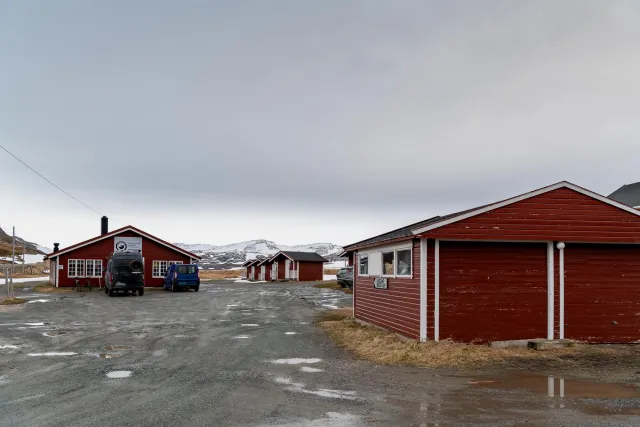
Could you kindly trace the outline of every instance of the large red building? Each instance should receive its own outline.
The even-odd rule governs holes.
[[[467,342],[544,338],[549,339],[573,339],[591,342],[639,342],[640,336],[640,211],[570,183],[563,182],[499,202],[445,216],[434,217],[345,247],[354,261],[354,317],[415,339],[436,341],[444,339]]]
[[[59,250],[58,244],[54,244],[54,251],[44,258],[50,260],[50,283],[57,287],[74,286],[77,278],[84,284],[89,279],[94,286],[100,284],[104,285],[104,270],[111,253],[120,250],[128,250],[141,251],[144,262],[144,276],[145,286],[158,287],[163,286],[163,279],[169,265],[173,263],[190,264],[200,260],[198,256],[136,228],[132,226],[127,226],[108,233],[107,227],[107,219],[103,218],[101,235]]]

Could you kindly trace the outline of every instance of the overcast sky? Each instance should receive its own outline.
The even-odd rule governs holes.
[[[640,180],[640,1],[379,1],[369,0],[85,1],[0,0],[0,143],[76,197],[111,218],[111,228],[132,224],[169,241],[221,244],[263,237],[284,244],[323,242],[346,244],[428,217],[495,201],[566,179],[605,195],[624,184]],[[61,193],[0,150],[0,227],[17,226],[19,235],[50,247],[54,240],[65,246],[98,234],[100,216]]]

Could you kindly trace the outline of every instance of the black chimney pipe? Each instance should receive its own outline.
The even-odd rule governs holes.
[[[59,243],[54,243],[53,246],[54,244],[53,252],[58,252],[59,250]]]
[[[101,235],[104,235],[108,233],[108,218],[105,216],[104,215],[101,219]]]

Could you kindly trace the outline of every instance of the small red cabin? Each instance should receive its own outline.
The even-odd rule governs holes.
[[[354,314],[356,318],[422,341],[448,339],[464,342],[483,342],[542,338],[547,339],[572,339],[590,342],[640,342],[640,210],[567,182],[560,183],[498,202],[450,215],[435,217],[344,247],[354,258]]]
[[[143,257],[145,286],[158,287],[163,286],[163,279],[170,264],[190,264],[198,261],[200,257],[132,226],[127,226],[111,232],[107,232],[106,218],[103,218],[103,233],[99,236],[53,252],[44,257],[50,261],[50,283],[57,287],[75,286],[75,279],[80,279],[83,283],[89,280],[93,286],[104,285],[104,271],[111,253],[115,251],[132,250],[141,252]]]
[[[272,264],[269,260],[269,258],[265,258],[256,264],[256,268],[258,272],[258,280],[263,281],[271,281],[272,279],[271,274]]]
[[[329,262],[325,258],[314,252],[302,252],[280,251],[268,260],[272,264],[271,268],[273,280],[319,281],[323,281],[324,267],[324,263]]]

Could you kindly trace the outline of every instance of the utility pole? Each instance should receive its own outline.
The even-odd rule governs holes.
[[[13,226],[12,246],[12,265],[11,267],[13,273],[15,261],[15,226]]]

